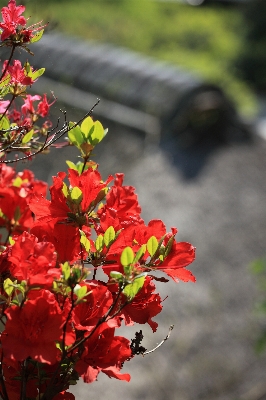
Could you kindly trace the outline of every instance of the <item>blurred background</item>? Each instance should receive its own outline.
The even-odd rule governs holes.
[[[69,120],[79,120],[100,96],[101,102],[93,114],[110,130],[107,136],[95,151],[95,159],[104,178],[111,173],[125,172],[125,183],[136,187],[145,221],[160,217],[169,228],[175,225],[179,230],[178,239],[188,241],[197,247],[197,260],[190,266],[197,279],[197,283],[159,285],[158,290],[165,299],[163,312],[157,319],[159,328],[155,335],[145,326],[143,344],[150,350],[167,335],[170,324],[176,325],[170,339],[154,353],[144,358],[140,356],[124,366],[124,371],[132,373],[130,384],[100,376],[99,381],[89,385],[79,384],[72,389],[79,400],[91,399],[164,400],[266,400],[266,356],[255,352],[257,340],[266,327],[265,318],[255,311],[261,295],[257,279],[251,272],[251,262],[266,255],[266,186],[265,182],[266,160],[265,124],[266,112],[266,0],[160,0],[29,0],[24,2],[32,22],[49,21],[48,31],[39,43],[31,47],[36,56],[21,53],[20,57],[28,58],[34,67],[46,67],[46,75],[37,82],[36,89],[48,93],[52,90],[58,98],[52,117],[54,121],[61,115],[60,109],[65,109]],[[49,156],[39,156],[26,167],[33,168],[37,177],[51,182],[51,176],[66,168],[65,158],[75,162],[76,154],[72,148],[53,150]],[[131,339],[142,326],[120,332]]]

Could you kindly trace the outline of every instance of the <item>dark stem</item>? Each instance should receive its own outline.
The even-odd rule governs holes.
[[[9,399],[6,389],[3,373],[3,352],[2,350],[1,359],[0,376],[0,383],[2,390],[2,392],[3,400],[9,400]]]
[[[0,81],[1,81],[7,70],[9,66],[13,56],[15,50],[15,46],[13,44],[10,56],[6,65],[3,72],[2,73],[1,78],[0,76]]]

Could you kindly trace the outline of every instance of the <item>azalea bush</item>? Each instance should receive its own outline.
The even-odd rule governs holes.
[[[65,117],[62,126],[53,127],[49,119],[49,109],[56,100],[46,95],[31,95],[26,92],[43,73],[44,69],[35,70],[28,61],[23,65],[14,57],[17,47],[33,55],[30,44],[40,41],[44,30],[42,23],[28,27],[24,15],[25,7],[17,4],[15,0],[10,0],[7,6],[2,8],[1,45],[9,50],[9,58],[3,62],[0,89],[0,217],[1,238],[0,259],[0,307],[1,329],[0,366],[0,396],[4,400],[44,399],[75,399],[67,390],[81,378],[88,383],[94,382],[101,371],[111,378],[130,381],[130,374],[120,372],[125,362],[137,355],[149,353],[141,344],[143,336],[142,331],[137,331],[134,337],[126,338],[116,333],[122,325],[148,324],[154,333],[158,324],[152,319],[162,311],[161,296],[156,292],[155,281],[168,282],[168,278],[178,281],[195,281],[193,274],[185,268],[195,259],[195,248],[189,243],[176,241],[177,228],[171,228],[169,233],[161,220],[152,220],[146,225],[141,216],[141,209],[133,186],[123,186],[123,174],[119,173],[104,180],[101,176],[96,163],[91,160],[91,153],[107,133],[100,122],[92,119],[91,114],[96,103],[80,122],[69,122]],[[50,201],[46,198],[47,184],[36,179],[33,173],[27,168],[18,173],[19,160],[29,160],[53,146],[60,147],[64,145],[76,147],[79,151],[79,161],[67,161],[68,173],[58,172],[50,189]],[[99,270],[103,271],[104,279],[99,277]],[[58,144],[60,137],[64,142]]]

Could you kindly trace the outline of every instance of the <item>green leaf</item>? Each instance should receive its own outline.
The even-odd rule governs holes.
[[[77,187],[73,187],[71,190],[70,195],[71,200],[75,203],[78,204],[80,204],[82,200],[83,196],[82,190]]]
[[[112,226],[108,227],[108,228],[104,234],[104,242],[106,246],[106,247],[110,246],[111,243],[112,245],[114,238],[115,240],[115,231],[113,227],[114,226]]]
[[[67,160],[66,163],[70,169],[72,169],[78,171],[78,167],[71,161]]]
[[[21,187],[21,186],[23,182],[22,178],[18,176],[17,176],[12,183],[12,186],[17,187]]]
[[[10,124],[9,119],[5,116],[1,116],[0,119],[0,130],[8,130],[10,128]]]
[[[146,245],[142,245],[136,254],[134,259],[133,262],[133,263],[137,263],[145,253],[146,251]]]
[[[84,138],[81,131],[80,127],[78,126],[73,127],[74,125],[75,124],[70,122],[69,125],[70,129],[68,133],[68,137],[69,139],[72,144],[79,148],[84,142]]]
[[[125,277],[129,277],[132,273],[133,267],[132,265],[125,265],[127,266],[123,266],[124,274],[127,276]]]
[[[11,279],[10,278],[6,278],[4,282],[3,287],[8,296],[12,296],[11,295],[14,290],[14,285]]]
[[[147,244],[147,249],[151,257],[154,255],[158,247],[158,241],[155,236],[151,236],[148,241]]]
[[[133,263],[134,257],[134,253],[131,247],[126,247],[123,251],[120,259],[121,263],[124,267],[129,265]]]
[[[24,64],[25,71],[27,75],[28,76],[32,76],[29,74],[33,74],[32,73],[30,64],[27,60]]]
[[[0,89],[0,97],[2,98],[8,94],[10,92],[11,86],[8,85]]]
[[[15,240],[11,237],[13,236],[9,236],[9,243],[12,247],[15,243]]]
[[[104,129],[102,125],[99,121],[96,121],[94,124],[94,128],[91,134],[90,135],[89,139],[90,143],[94,146],[98,144],[104,137],[105,136],[104,131]]]
[[[170,252],[175,238],[174,237],[173,235],[169,240],[165,248],[164,257],[165,259],[169,254]]]
[[[90,249],[90,242],[88,238],[85,235],[80,237],[80,242],[83,246],[87,253]]]
[[[87,293],[87,286],[82,286],[76,285],[75,290],[74,288],[74,293],[75,293],[79,300],[85,297]],[[77,286],[77,290],[76,288]]]
[[[69,194],[69,190],[66,184],[63,182],[62,192],[65,197],[67,198]]]
[[[25,135],[22,140],[22,143],[25,144],[29,142],[31,140],[34,133],[34,130],[33,129],[31,130],[25,134]]]
[[[38,32],[31,38],[30,43],[35,43],[39,41],[42,37],[44,32],[44,29],[43,29]]]
[[[91,131],[94,126],[94,122],[92,118],[90,116],[86,118],[85,118],[81,124],[81,130],[87,140],[90,135]]]
[[[103,236],[101,235],[99,235],[96,240],[95,243],[95,247],[98,252],[101,252],[103,248],[104,242]]]
[[[123,274],[117,271],[111,271],[110,273],[110,277],[116,280],[120,281],[124,279],[124,278]]]
[[[4,78],[4,79],[1,80],[0,84],[0,88],[2,88],[7,85],[8,85],[8,82],[9,84],[11,78],[10,75],[11,74],[7,74]]]
[[[79,173],[80,175],[82,172],[82,171],[84,163],[80,161],[79,160],[76,164],[77,170]],[[84,171],[86,171],[88,168],[86,164]]]
[[[44,74],[45,70],[45,68],[40,68],[40,69],[35,71],[32,73],[27,76],[29,76],[34,80],[35,80]]]
[[[70,266],[68,262],[65,262],[62,267],[62,270],[63,276],[65,280],[66,282],[70,276],[71,270]]]
[[[145,276],[140,276],[142,277],[138,277],[133,281],[134,282],[129,284],[124,288],[123,293],[127,296],[129,300],[132,300],[139,292],[142,288],[144,284],[145,280]]]

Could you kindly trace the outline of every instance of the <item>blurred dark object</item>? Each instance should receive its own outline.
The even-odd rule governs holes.
[[[238,60],[236,60],[236,66],[242,75],[242,78],[250,82],[256,91],[260,94],[265,95],[266,89],[266,0],[253,0],[247,4],[245,8],[243,8],[244,22],[244,33],[242,54]]]
[[[35,68],[46,67],[45,77],[39,80],[44,83],[47,76],[52,81],[45,83],[45,91],[55,90],[55,94],[61,101],[78,108],[89,110],[98,96],[102,101],[95,110],[95,114],[135,128],[147,134],[147,139],[159,142],[174,138],[176,144],[182,148],[187,148],[202,142],[211,141],[240,141],[247,138],[248,132],[243,126],[233,105],[218,86],[205,82],[198,77],[182,69],[124,49],[92,42],[85,42],[58,34],[44,34],[36,49],[32,46],[35,56],[31,62]],[[24,61],[28,58],[28,54],[20,54]],[[89,92],[94,99],[86,99]],[[60,83],[60,87],[55,86]],[[60,99],[60,90],[62,94]]]
[[[214,3],[225,5],[238,5],[254,1],[252,0],[182,0],[184,1],[190,5],[195,6],[205,5],[210,4],[216,4]]]

